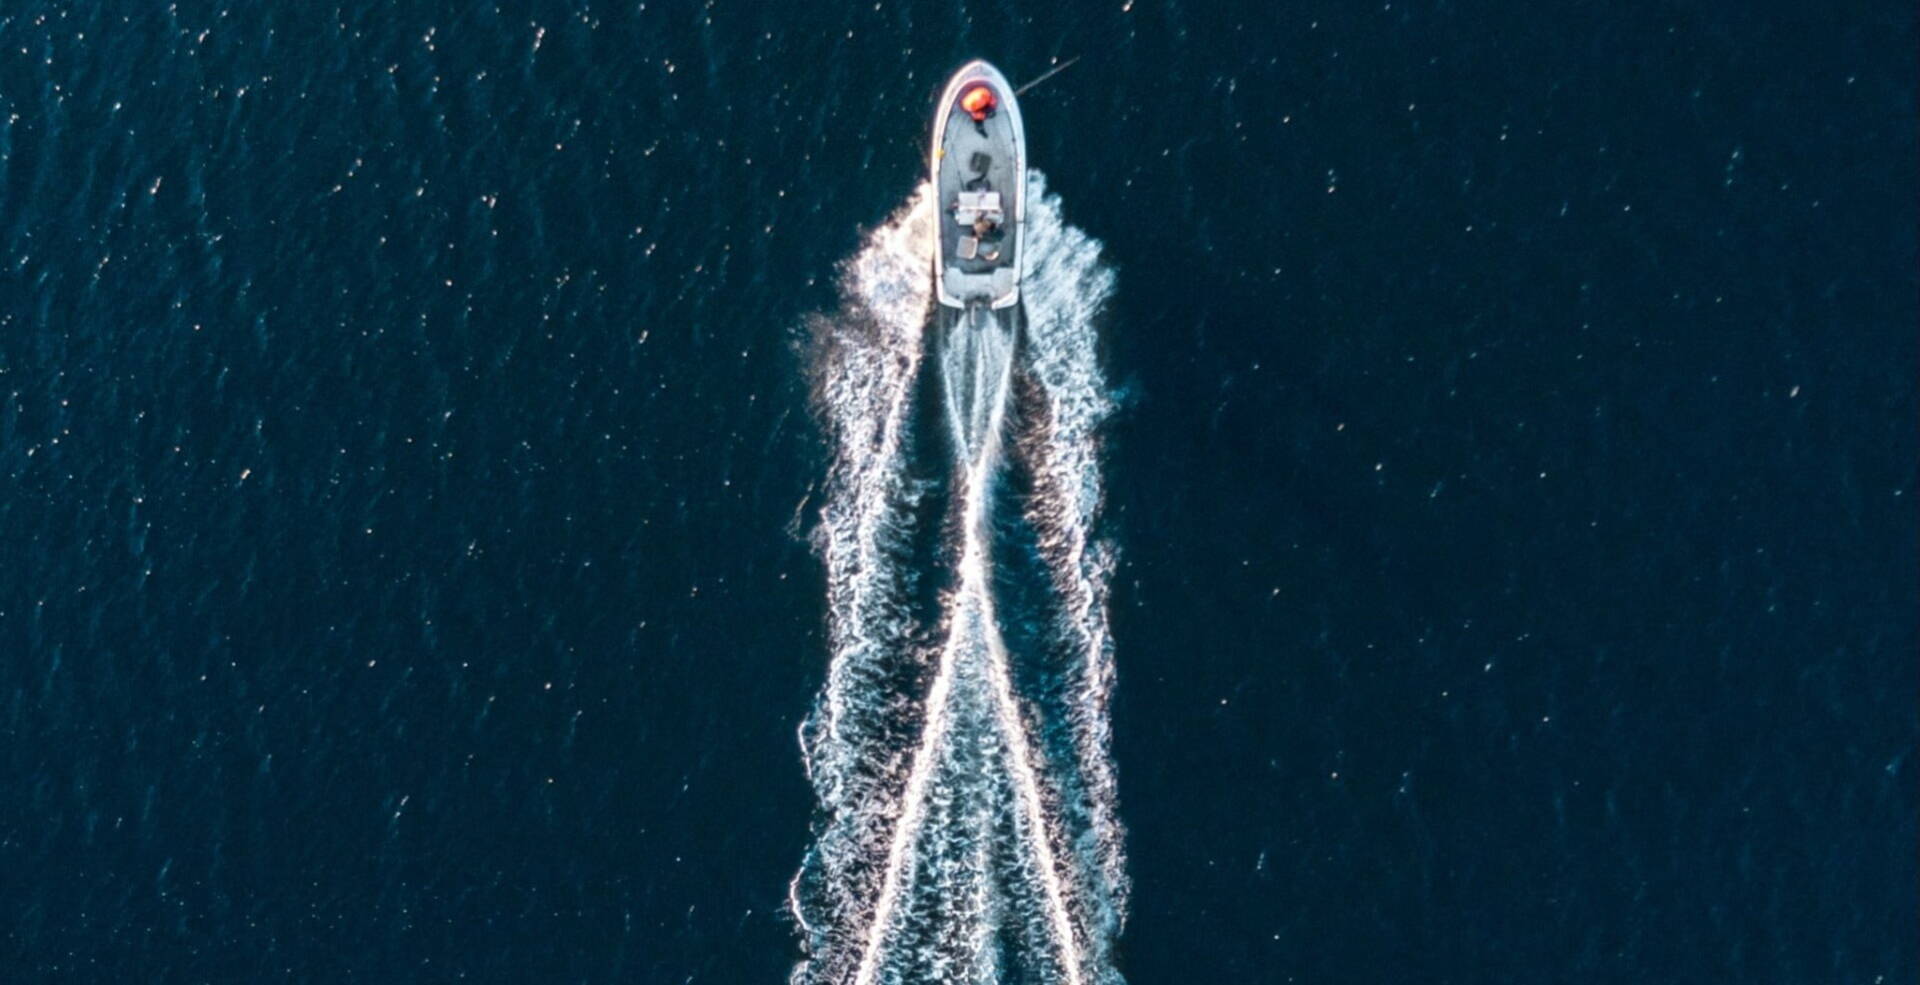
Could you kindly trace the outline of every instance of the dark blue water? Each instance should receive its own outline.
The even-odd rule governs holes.
[[[805,315],[833,304],[835,267],[919,180],[930,98],[952,67],[982,55],[1022,80],[1073,54],[1086,59],[1026,98],[1032,160],[1119,273],[1104,358],[1126,399],[1107,436],[1108,519],[1117,543],[1115,747],[1135,892],[1120,963],[1131,982],[1912,981],[1916,977],[1916,436],[1915,35],[1910,5],[1304,4],[311,4],[15,3],[0,10],[0,980],[104,982],[780,982],[799,953],[783,895],[808,841],[812,806],[794,736],[824,673],[822,570],[807,544],[827,457],[807,400]]]

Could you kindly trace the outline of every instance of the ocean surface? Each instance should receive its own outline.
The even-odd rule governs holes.
[[[684,2],[212,4],[17,0],[0,6],[0,983],[935,981],[918,963],[996,937],[972,980],[1170,983],[1912,982],[1919,976],[1920,368],[1915,15],[1911,3],[1809,4]],[[1018,82],[1080,57],[1021,99],[1053,257],[1045,302],[1016,345],[948,352],[899,289],[872,293],[874,263],[907,256],[934,97],[955,67],[984,56]],[[878,503],[857,480],[894,445],[850,442],[879,421],[832,383],[866,370],[903,395],[901,543],[843,560],[833,523]],[[848,586],[872,561],[917,614],[886,625],[926,661],[850,678]],[[1005,467],[975,482],[983,432],[939,410],[957,365],[1004,373]],[[838,803],[828,721],[844,699],[891,722],[848,765],[872,790]],[[984,881],[916,883],[921,848]],[[952,652],[952,716],[927,699]],[[824,864],[849,830],[852,877]],[[967,728],[977,762],[939,758]]]

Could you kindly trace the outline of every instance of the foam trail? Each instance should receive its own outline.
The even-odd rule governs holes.
[[[1098,915],[1106,932],[1090,935],[1096,944],[1118,935],[1129,891],[1110,750],[1109,701],[1114,678],[1113,647],[1107,621],[1107,590],[1113,567],[1112,547],[1094,534],[1103,497],[1098,459],[1098,429],[1113,409],[1088,328],[1114,292],[1114,272],[1099,261],[1099,246],[1081,230],[1058,221],[1036,222],[1030,230],[1025,297],[1028,314],[1028,351],[1034,377],[1046,395],[1046,413],[1025,445],[1034,465],[1037,489],[1027,508],[1062,603],[1061,634],[1074,650],[1077,700],[1071,704],[1077,766],[1084,789],[1078,808],[1084,819],[1091,864],[1086,873],[1098,882],[1087,890],[1090,899],[1104,903],[1107,911]],[[1030,198],[1047,202],[1043,179],[1035,172],[1030,181]]]
[[[790,887],[790,908],[813,950],[828,952],[871,891],[864,859],[871,855],[886,797],[887,747],[898,740],[886,709],[875,707],[870,695],[884,688],[906,648],[901,579],[888,558],[905,532],[903,516],[914,491],[904,473],[911,392],[921,359],[923,330],[931,294],[925,258],[931,248],[931,187],[925,183],[841,270],[842,308],[836,316],[814,319],[815,399],[838,453],[828,474],[828,495],[814,539],[826,565],[831,661],[820,701],[801,729],[803,756],[823,809],[814,847]]]
[[[959,437],[960,464],[968,470],[969,479],[987,441],[1003,422],[1009,370],[1015,341],[1012,331],[984,307],[977,307],[965,313],[946,339],[941,363],[950,433]]]
[[[817,540],[827,567],[831,662],[819,704],[802,729],[803,749],[820,804],[815,841],[789,892],[807,955],[791,976],[796,985],[1024,981],[1118,985],[1109,950],[1122,925],[1126,890],[1105,718],[1113,671],[1104,600],[1111,551],[1093,538],[1099,503],[1096,431],[1109,406],[1093,353],[1093,320],[1113,287],[1094,240],[1063,223],[1037,172],[1030,179],[1024,292],[1031,322],[1024,347],[1012,319],[961,320],[939,339],[940,416],[919,422],[914,398],[926,340],[933,212],[925,185],[842,270],[843,309],[817,322],[816,396],[836,451]],[[1010,652],[995,595],[995,489],[1009,451],[1025,460],[1035,486],[1015,521],[1031,526],[1057,617],[1044,653]],[[907,549],[926,490],[910,479],[917,433],[942,434],[954,460],[953,583],[938,597],[938,612],[916,612]],[[1042,694],[1023,694],[1020,683],[1038,673],[1058,677]],[[1015,416],[1016,391],[1038,393],[1040,406]],[[1070,655],[1057,671],[1052,651]]]

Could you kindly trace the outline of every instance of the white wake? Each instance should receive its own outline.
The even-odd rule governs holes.
[[[1009,323],[958,324],[941,339],[929,324],[933,205],[925,185],[844,265],[841,310],[816,321],[815,395],[835,451],[817,541],[827,569],[830,665],[818,704],[800,731],[803,751],[819,803],[814,842],[789,891],[806,956],[793,972],[794,983],[1042,982],[1117,985],[1110,946],[1122,927],[1127,890],[1107,727],[1113,661],[1106,611],[1112,551],[1093,535],[1101,501],[1096,430],[1111,406],[1094,354],[1094,321],[1114,287],[1095,240],[1062,222],[1059,203],[1035,172],[1029,177],[1022,339]],[[1046,578],[1051,623],[1037,652],[1009,652],[995,595],[995,493],[1010,454],[1019,458],[1033,480],[1016,521],[1029,525]],[[917,611],[915,588],[931,576],[911,554],[938,482],[914,478],[913,456],[923,443],[948,450],[954,523],[938,528],[953,577],[932,611]],[[922,384],[940,387],[939,415],[923,413],[915,397]],[[927,350],[937,349],[936,379],[921,380]],[[1021,680],[1046,679],[1045,695],[1022,694]]]

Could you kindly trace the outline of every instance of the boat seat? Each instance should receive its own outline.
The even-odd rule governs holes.
[[[998,224],[1004,214],[1001,195],[998,191],[962,191],[955,194],[954,215],[956,222],[963,226],[971,227],[977,219],[984,216]]]
[[[975,259],[979,252],[980,242],[975,236],[961,236],[958,241],[956,252],[959,258],[968,260]]]
[[[1000,255],[1000,249],[999,244],[992,242],[984,242],[979,244],[977,254],[980,260],[993,261],[998,259]]]

